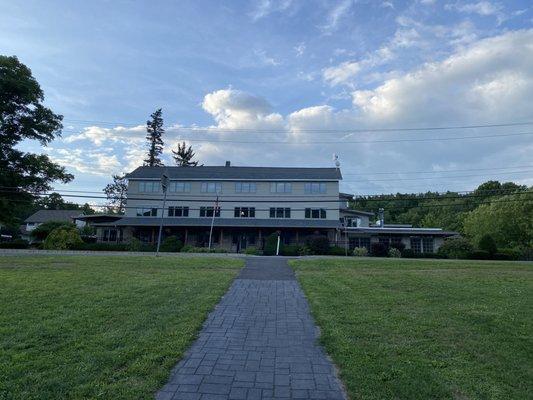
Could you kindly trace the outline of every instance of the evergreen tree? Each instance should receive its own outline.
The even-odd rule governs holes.
[[[162,154],[163,146],[162,134],[164,133],[162,113],[162,109],[157,109],[151,116],[151,120],[147,120],[147,133],[146,138],[148,141],[148,153],[147,157],[144,161],[144,165],[152,167],[155,166],[164,166],[159,156]]]
[[[44,94],[37,81],[32,75],[31,70],[19,61],[17,57],[0,56],[0,185],[10,190],[0,194],[0,224],[15,226],[33,209],[36,199],[35,195],[51,189],[51,184],[55,181],[66,183],[74,179],[73,175],[66,172],[65,168],[51,161],[47,155],[41,154],[26,153],[18,149],[17,145],[24,140],[38,140],[43,147],[60,135],[62,127],[62,116],[54,113],[43,105]]]
[[[177,151],[172,150],[174,160],[177,166],[186,167],[190,166],[194,167],[198,166],[198,161],[191,161],[196,156],[190,144],[187,148],[185,141],[181,144],[178,143]]]
[[[103,190],[107,197],[110,209],[115,211],[119,213],[123,213],[126,202],[127,187],[127,181],[125,175],[112,175],[113,182],[107,185]]]

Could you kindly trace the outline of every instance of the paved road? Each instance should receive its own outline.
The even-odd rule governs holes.
[[[219,304],[209,316],[198,338],[186,355],[175,367],[168,383],[156,395],[157,400],[184,399],[303,399],[345,399],[340,383],[335,374],[333,366],[316,342],[317,329],[310,315],[306,299],[285,259],[269,257],[255,257],[247,259],[246,265]]]

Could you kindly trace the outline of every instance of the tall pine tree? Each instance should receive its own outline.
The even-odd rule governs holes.
[[[148,153],[147,157],[144,161],[144,165],[152,167],[155,166],[163,166],[162,160],[158,157],[162,154],[163,146],[162,134],[164,133],[162,113],[162,109],[157,109],[151,116],[151,120],[147,120],[147,134],[146,138],[148,141]]]
[[[190,145],[187,147],[185,141],[181,144],[178,143],[177,151],[172,150],[174,160],[177,166],[187,167],[190,166],[194,167],[198,166],[198,161],[192,161],[195,155],[195,154]]]

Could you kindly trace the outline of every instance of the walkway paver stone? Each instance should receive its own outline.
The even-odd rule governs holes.
[[[183,359],[174,367],[169,382],[155,395],[158,400],[194,399],[204,400],[209,399],[346,399],[333,365],[317,342],[317,329],[310,315],[306,299],[285,258],[251,257],[246,259],[246,265],[216,308],[208,317],[200,334]]]

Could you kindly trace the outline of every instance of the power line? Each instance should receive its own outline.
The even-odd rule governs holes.
[[[492,200],[484,201],[468,204],[449,203],[439,204],[420,204],[411,206],[407,205],[403,206],[399,205],[388,206],[387,211],[398,209],[413,208],[433,208],[448,207],[471,206],[477,206],[486,204],[503,203],[526,202],[533,201],[533,199],[507,199],[503,200]],[[124,206],[123,209],[155,209],[160,210],[164,208],[155,206],[149,206]],[[307,208],[301,208],[297,209],[288,207],[272,207],[264,209],[255,208],[255,211],[270,211],[271,208],[289,208],[293,211],[305,211]],[[103,208],[112,208],[115,207],[108,204],[88,204],[92,207]],[[328,211],[343,211],[338,208],[317,207],[314,209],[322,209]],[[219,208],[223,211],[234,211],[234,208]],[[199,211],[200,208],[189,207],[189,211]],[[9,200],[13,202],[26,203],[25,201],[19,200]],[[168,206],[164,209],[167,209],[174,206]],[[209,208],[213,206],[205,206]],[[126,215],[121,215],[119,216],[123,217]],[[187,216],[182,218],[188,218]],[[533,194],[533,193],[526,193],[529,194]]]
[[[505,169],[526,168],[532,168],[533,165],[524,165],[520,166],[501,167],[489,168],[483,168],[461,169],[450,169],[435,171],[409,171],[377,172],[351,173],[342,173],[343,176],[366,175],[386,175],[399,174],[397,175],[406,174],[434,174],[454,172],[461,172],[482,171],[501,170]]]
[[[520,132],[522,133],[500,134],[469,136],[453,137],[427,138],[392,139],[380,140],[362,140],[352,141],[348,140],[338,141],[307,141],[303,142],[299,141],[272,141],[228,140],[197,139],[195,138],[179,137],[179,140],[201,143],[219,143],[242,144],[252,144],[257,145],[261,144],[270,145],[278,144],[291,145],[340,144],[361,144],[384,143],[423,142],[446,141],[481,139],[486,139],[504,137],[516,137],[520,136],[533,135],[533,132]]]
[[[305,129],[292,128],[297,132],[337,133],[341,132],[357,132],[361,133],[370,132],[406,132],[450,130],[463,129],[480,129],[504,127],[524,126],[533,125],[533,122],[516,122],[508,123],[486,124],[458,125],[442,126],[414,127],[380,128],[357,128],[335,129]],[[254,128],[250,129],[244,128],[225,128],[209,126],[210,127],[171,127],[164,128],[170,130],[210,131],[219,132],[247,132],[270,133],[286,133],[291,127],[289,126],[285,129],[262,129]],[[136,123],[117,122],[90,120],[66,119],[63,122],[82,123],[91,123],[104,125],[125,126],[135,127],[145,125]]]
[[[345,202],[345,200],[280,200],[276,201],[270,200],[250,200],[246,201],[246,199],[230,200],[218,199],[219,203],[227,202],[228,203],[248,203],[246,202],[260,203],[322,203]],[[456,203],[448,204],[448,206],[476,205],[475,201],[471,202],[472,198],[484,198],[487,196],[477,195],[471,195],[469,196],[443,197],[423,198],[424,197],[411,198],[411,200],[425,201],[426,200],[439,200],[460,199],[472,203],[470,204],[464,204]],[[177,199],[167,198],[167,201],[184,202],[198,202],[206,204],[210,204],[214,202],[214,198],[202,199]],[[392,199],[355,199],[354,203],[372,201],[380,202],[397,201],[407,201],[407,198],[396,198]],[[89,199],[108,199],[104,196],[80,195],[75,195],[63,194],[62,197]],[[418,204],[416,205],[392,206],[400,208],[410,208],[422,206],[426,207],[441,206],[442,204]],[[136,198],[128,197],[124,200],[151,201],[162,201],[162,198]],[[514,195],[533,195],[533,191],[518,192],[514,190]],[[18,193],[32,194],[39,197],[51,196],[50,194],[21,192]],[[147,205],[140,205],[133,207],[126,208],[158,208]],[[339,206],[335,208],[324,208],[327,210],[339,210]],[[255,209],[257,210],[268,211],[273,206],[268,209]],[[10,194],[18,194],[17,192],[7,191]],[[0,191],[6,193],[5,189]],[[515,201],[511,199],[504,201]],[[501,192],[497,195],[504,195]],[[293,209],[296,210],[306,210],[304,209]],[[518,200],[523,202],[523,199]]]
[[[219,202],[244,202],[267,203],[273,202],[286,203],[314,203],[337,202],[346,202],[346,199],[339,199],[338,197],[328,198],[320,198],[319,200],[297,199],[280,199],[280,195],[247,195],[243,196],[239,195],[229,195],[219,194]],[[512,194],[533,194],[531,191],[522,191],[515,189],[489,189],[487,190],[448,192],[439,197],[408,197],[389,199],[381,199],[380,201],[398,200],[396,201],[439,199],[485,197],[482,193],[499,195]],[[0,193],[13,194],[26,194],[40,196],[49,196],[55,192],[59,194],[63,197],[101,199],[108,199],[98,191],[81,191],[61,189],[55,190],[49,190],[45,193],[32,191],[22,191],[17,187],[0,186]],[[181,195],[167,196],[168,201],[209,202],[214,200],[215,195],[212,197],[203,198],[185,197],[194,195]],[[356,201],[369,201],[364,197],[397,196],[394,194],[356,194]],[[145,201],[162,201],[162,197],[138,197],[127,196],[124,198],[128,200]],[[448,193],[464,193],[464,195],[453,197],[445,195]],[[269,197],[272,199],[266,200],[257,200],[256,197],[262,198]],[[310,195],[296,195],[290,197],[306,197]],[[100,196],[88,195],[85,193],[96,194],[100,194]],[[61,192],[70,193],[81,193],[79,194],[65,194]],[[476,193],[475,195],[468,193]]]

